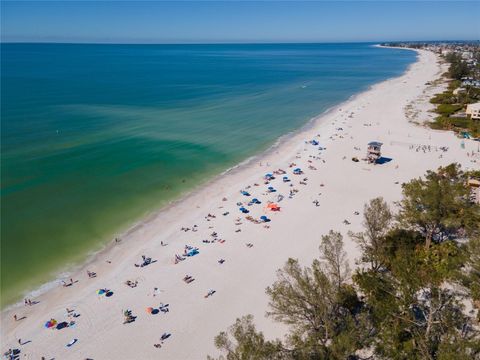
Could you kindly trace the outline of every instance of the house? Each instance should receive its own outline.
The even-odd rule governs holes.
[[[470,178],[468,181],[468,185],[470,189],[470,198],[471,202],[475,203],[480,204],[480,180],[476,178]]]
[[[475,80],[471,78],[466,78],[466,79],[462,81],[461,85],[462,87],[469,86],[476,87],[480,87],[480,80]]]
[[[466,114],[469,115],[470,115],[471,119],[476,120],[480,120],[480,102],[476,103],[467,105]]]

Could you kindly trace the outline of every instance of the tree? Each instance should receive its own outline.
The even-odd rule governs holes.
[[[216,337],[215,343],[218,348],[227,353],[227,359],[242,359],[249,355],[253,359],[326,359],[333,360],[354,359],[356,350],[362,347],[364,334],[369,332],[361,330],[369,324],[362,311],[362,305],[353,287],[345,283],[348,272],[348,265],[343,247],[342,235],[332,232],[324,236],[320,247],[323,261],[314,260],[311,267],[301,267],[297,260],[289,259],[282,269],[277,271],[277,281],[265,290],[270,299],[267,316],[290,327],[285,345],[280,342],[271,343],[265,342],[261,333],[257,333],[247,319],[237,321],[229,333],[234,334],[235,342],[230,341],[227,333],[223,332]],[[251,346],[261,347],[257,353],[250,349]]]
[[[399,202],[400,210],[398,219],[404,227],[419,231],[425,237],[425,247],[429,247],[432,241],[440,241],[460,235],[471,235],[479,231],[480,218],[479,207],[471,203],[468,196],[469,190],[466,184],[465,174],[462,173],[458,164],[452,164],[445,167],[439,168],[437,172],[428,171],[424,179],[420,178],[411,181],[403,185],[403,199]]]
[[[467,245],[467,250],[468,258],[466,262],[466,273],[463,279],[463,284],[470,290],[472,299],[474,303],[479,311],[477,315],[480,321],[480,237],[475,237],[470,239]]]
[[[337,283],[341,278],[338,273],[344,274],[344,265],[340,265],[341,271],[336,270],[339,263],[335,260],[326,266],[316,259],[310,268],[303,268],[299,265],[297,260],[289,259],[283,269],[278,271],[276,282],[265,290],[270,298],[268,315],[277,321],[289,325],[290,330],[287,342],[297,358],[309,358],[313,356],[320,359],[343,359],[353,354],[359,346],[358,342],[359,336],[352,336],[358,329],[355,317],[359,312],[361,305],[354,290],[343,282]],[[330,254],[335,253],[336,249],[329,249]],[[329,273],[327,269],[331,269],[335,273]],[[332,246],[339,245],[335,241]],[[327,248],[331,244],[325,244]]]
[[[371,313],[371,320],[376,332],[373,344],[374,352],[379,358],[396,359],[436,359],[454,350],[458,352],[458,358],[474,358],[480,354],[477,346],[479,335],[473,326],[473,319],[465,313],[462,301],[464,294],[453,286],[445,286],[446,283],[454,283],[463,263],[463,253],[453,241],[446,241],[439,244],[435,243],[429,248],[414,246],[410,247],[404,246],[398,248],[390,260],[390,265],[387,271],[358,270],[354,276],[355,283],[364,297],[363,301]],[[402,242],[400,237],[395,241]]]
[[[336,284],[337,288],[340,289],[350,275],[350,271],[346,254],[343,248],[343,236],[338,232],[330,230],[329,234],[322,236],[322,241],[320,246],[320,250],[322,254],[322,258],[326,267],[326,272],[331,278],[332,283]]]
[[[448,74],[451,78],[456,79],[461,79],[461,78],[470,74],[470,71],[468,65],[465,61],[463,61],[461,56],[460,55],[453,52],[448,54],[447,54],[445,58],[450,64],[448,72]]]
[[[228,332],[222,332],[216,336],[214,341],[216,347],[227,354],[224,356],[220,356],[217,360],[259,360],[268,359],[277,360],[286,359],[288,354],[284,353],[282,345],[280,341],[265,341],[263,333],[256,331],[252,315],[248,315],[241,318],[237,318],[236,322],[229,328]],[[208,360],[215,360],[209,356]],[[234,342],[229,338],[233,336]]]
[[[470,71],[467,63],[463,61],[459,61],[451,64],[448,72],[450,77],[454,79],[461,79],[461,78],[469,75]]]
[[[386,247],[385,236],[390,229],[393,217],[392,213],[388,205],[381,196],[372,200],[364,206],[364,219],[363,223],[364,231],[359,233],[348,232],[349,234],[359,245],[362,252],[362,256],[361,261],[369,264],[371,269],[376,271],[381,269],[385,265],[386,255]]]

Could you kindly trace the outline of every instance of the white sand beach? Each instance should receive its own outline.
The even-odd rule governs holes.
[[[73,285],[65,287],[61,284],[33,300],[39,302],[31,306],[18,305],[1,313],[1,351],[16,347],[20,349],[22,359],[130,359],[204,359],[208,355],[218,355],[213,338],[242,315],[253,314],[259,329],[268,337],[281,337],[285,329],[264,316],[269,304],[264,289],[275,281],[277,271],[289,257],[298,258],[306,266],[317,256],[321,237],[331,229],[343,232],[345,245],[352,269],[359,251],[346,232],[361,230],[363,204],[373,198],[382,195],[391,205],[401,198],[401,184],[440,166],[459,161],[465,169],[480,169],[479,142],[460,139],[450,132],[432,130],[410,123],[406,113],[415,114],[415,121],[421,122],[430,116],[428,98],[439,89],[425,84],[439,77],[445,70],[434,53],[419,51],[418,61],[402,76],[380,83],[315,120],[312,126],[284,140],[281,144],[247,164],[225,174],[149,219],[115,242],[65,281],[74,280]],[[376,165],[352,161],[352,157],[365,158],[368,141],[382,141],[382,155],[392,160]],[[52,318],[59,322],[75,322],[70,326],[60,330],[45,328],[44,324]],[[266,185],[264,175],[279,169],[285,170]],[[198,249],[198,255],[183,257],[185,245]],[[258,220],[263,214],[272,221],[258,224],[247,220],[248,215]],[[169,305],[157,314],[147,313],[147,307],[158,308],[161,303]],[[136,320],[124,325],[124,313],[128,308]],[[133,265],[142,263],[142,254],[154,261],[143,268]],[[266,208],[269,200],[279,205],[281,211],[271,211]],[[163,333],[171,334],[159,348],[155,347]],[[114,293],[109,297],[97,294],[98,289],[108,289]],[[240,202],[250,211],[247,215],[239,211]],[[262,204],[246,205],[253,198],[257,198]],[[302,168],[303,174],[294,176],[293,168]],[[182,280],[187,274],[195,279],[189,283]],[[137,284],[133,288],[124,284],[128,280]],[[175,254],[184,259],[175,264]],[[241,195],[240,190],[246,190],[251,196]],[[312,145],[309,140],[317,140],[320,145]],[[283,182],[283,176],[288,176],[291,182]],[[90,279],[87,270],[97,274]],[[215,291],[211,296],[205,297],[209,290]],[[276,192],[266,192],[270,185]],[[66,345],[77,338],[72,346]]]

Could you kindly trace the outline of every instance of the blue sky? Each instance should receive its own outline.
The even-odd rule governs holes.
[[[159,1],[72,1],[66,0],[53,2],[41,1],[2,1],[1,24],[2,41],[158,43],[176,43],[191,42],[195,43],[230,42],[329,42],[407,40],[478,40],[480,36],[480,1],[465,2],[461,1],[380,1],[374,2],[366,1],[304,2],[300,1],[282,2],[268,1],[258,2],[236,1],[213,2],[199,1],[190,2],[184,1],[169,2]]]

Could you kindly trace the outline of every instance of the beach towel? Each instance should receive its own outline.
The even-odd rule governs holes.
[[[75,339],[71,340],[69,343],[68,342],[66,346],[69,347],[73,346],[78,340],[79,339]]]

